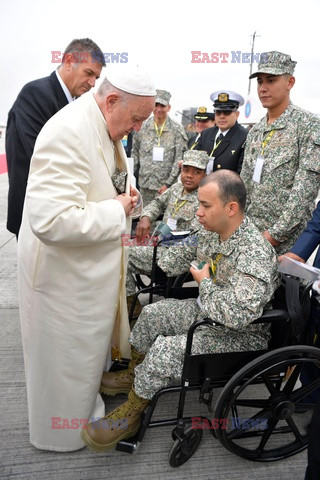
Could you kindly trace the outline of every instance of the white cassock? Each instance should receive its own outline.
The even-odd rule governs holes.
[[[111,179],[117,165],[122,164],[124,170],[129,171],[125,154],[121,141],[112,142],[107,131],[107,125],[93,95],[91,91],[60,111],[49,120],[38,136],[31,164],[22,224],[18,244],[18,270],[20,315],[26,376],[31,443],[38,448],[60,451],[70,451],[84,447],[80,437],[81,426],[89,419],[103,416],[105,412],[103,401],[98,391],[110,344],[120,351],[123,357],[130,358],[129,333],[125,288],[127,247],[122,246],[123,225],[126,225],[126,234],[130,232],[131,220],[126,218],[122,205],[115,198],[117,194]]]

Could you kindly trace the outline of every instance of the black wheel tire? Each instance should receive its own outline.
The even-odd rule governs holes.
[[[255,359],[236,373],[224,387],[216,404],[214,416],[219,422],[220,428],[216,429],[217,438],[228,449],[237,455],[250,460],[265,462],[283,459],[302,451],[308,446],[310,425],[314,404],[306,399],[307,395],[318,389],[320,385],[320,349],[307,346],[290,346],[271,351]],[[306,386],[299,385],[298,381],[302,369],[305,364],[312,364],[319,368],[319,378]],[[284,380],[289,368],[291,373],[286,380]],[[265,428],[256,428],[259,424]]]
[[[186,462],[194,454],[198,447],[201,441],[203,434],[203,429],[194,429],[190,426],[185,429],[185,438],[182,440],[176,439],[169,453],[169,462],[171,467],[175,468],[180,466]]]

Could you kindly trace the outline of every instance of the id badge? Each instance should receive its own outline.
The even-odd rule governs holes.
[[[153,161],[158,161],[162,162],[164,159],[164,149],[163,147],[159,147],[155,146],[154,148],[153,146]]]
[[[260,183],[261,175],[264,162],[264,158],[262,155],[258,155],[256,162],[254,171],[253,175],[252,180],[257,183]]]
[[[169,217],[167,220],[167,224],[172,231],[175,231],[177,227],[177,220],[173,218]]]
[[[207,176],[208,174],[212,173],[213,169],[213,166],[215,158],[213,157],[211,158],[210,158],[207,164],[206,171]]]

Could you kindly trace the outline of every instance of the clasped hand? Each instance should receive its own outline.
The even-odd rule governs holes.
[[[126,216],[128,216],[132,215],[138,203],[139,197],[139,193],[131,184],[130,189],[130,195],[125,193],[122,194],[117,196],[116,199],[117,200],[121,203],[125,211]]]

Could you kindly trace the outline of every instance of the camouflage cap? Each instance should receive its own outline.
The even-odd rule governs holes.
[[[170,104],[170,101],[171,95],[168,91],[162,90],[156,90],[156,98],[155,103],[159,103],[166,106]]]
[[[184,153],[182,165],[185,166],[192,166],[201,169],[206,169],[208,161],[209,161],[209,157],[206,151],[194,150],[189,150]]]
[[[257,77],[259,73],[264,73],[274,75],[279,75],[288,74],[293,75],[294,69],[297,62],[291,60],[291,57],[288,55],[280,52],[274,51],[262,53],[260,57],[260,61],[258,65],[258,71],[249,76],[250,79]]]

